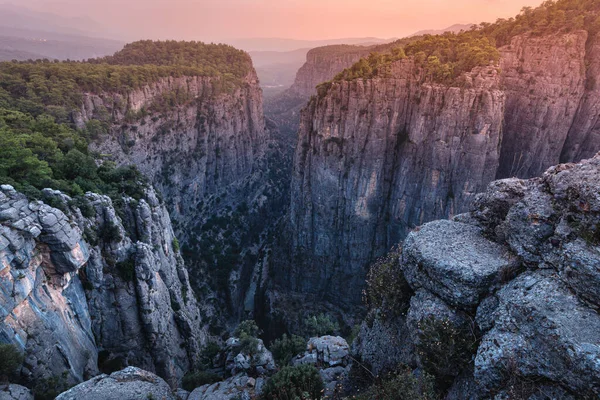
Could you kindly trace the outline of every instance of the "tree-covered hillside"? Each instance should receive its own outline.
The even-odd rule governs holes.
[[[586,29],[591,35],[600,31],[600,3],[596,0],[547,0],[538,8],[526,7],[514,18],[498,20],[494,23],[483,23],[474,26],[471,30],[458,33],[445,33],[441,35],[425,35],[417,40],[409,40],[392,44],[392,48],[380,47],[376,51],[336,76],[334,81],[363,79],[386,74],[391,63],[407,56],[412,56],[418,64],[425,69],[427,78],[435,82],[450,83],[457,79],[460,75],[478,66],[486,66],[498,62],[500,56],[498,48],[510,43],[513,37],[521,34],[542,35]],[[323,88],[327,88],[327,83]]]
[[[205,44],[200,42],[164,42],[142,41],[128,45],[113,56],[81,62],[40,60],[33,62],[0,62],[0,183],[9,183],[33,197],[40,197],[39,189],[48,187],[62,190],[75,196],[88,191],[112,194],[119,191],[136,196],[144,181],[133,168],[118,169],[106,162],[98,168],[94,157],[87,151],[89,141],[100,133],[107,131],[111,121],[109,116],[103,121],[90,121],[84,130],[76,128],[72,121],[73,112],[80,108],[84,93],[98,93],[107,92],[124,94],[166,77],[197,76],[214,77],[228,85],[241,84],[242,80],[252,69],[251,59],[246,53],[226,45]]]

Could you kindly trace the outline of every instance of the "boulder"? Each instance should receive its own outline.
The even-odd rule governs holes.
[[[457,222],[443,220],[430,223],[409,234],[403,246],[402,266],[405,277],[414,290],[423,288],[436,295],[451,305],[468,309],[476,307],[480,300],[499,279],[502,271],[512,269],[515,263],[507,254],[506,248],[483,237],[480,228]]]
[[[154,374],[135,367],[127,367],[126,369],[107,375],[103,374],[76,386],[58,396],[57,400],[129,400],[151,399],[170,400],[177,400],[168,384],[161,378]]]
[[[393,370],[400,364],[410,365],[414,364],[413,345],[412,341],[404,339],[410,334],[406,323],[406,316],[401,315],[390,319],[386,319],[374,318],[371,324],[366,321],[361,324],[360,330],[356,338],[352,344],[352,352],[358,356],[363,363],[370,366],[372,372],[377,375]]]
[[[253,379],[245,374],[239,374],[224,381],[202,386],[192,391],[187,400],[230,400],[237,399],[250,400],[255,398],[255,396],[259,395],[264,383],[264,378]]]
[[[303,355],[299,355],[291,362],[295,365],[306,364],[312,364],[320,366],[327,366],[331,367],[338,366],[345,366],[349,364],[350,358],[349,346],[344,338],[337,336],[324,336],[310,339],[307,345],[307,350]]]
[[[237,338],[233,337],[226,341],[227,348],[226,369],[230,371],[233,374],[252,372],[261,375],[269,375],[275,371],[276,367],[274,358],[272,354],[264,345],[263,339],[257,339],[257,351],[253,354],[247,354],[240,350],[241,341]]]

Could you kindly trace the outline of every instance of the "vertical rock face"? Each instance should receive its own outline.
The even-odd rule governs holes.
[[[79,118],[80,125],[93,118],[100,119],[108,112],[114,122],[109,134],[102,136],[92,145],[92,149],[111,156],[117,163],[134,164],[160,189],[162,195],[173,204],[172,215],[175,220],[194,218],[197,205],[205,196],[242,179],[252,173],[256,162],[264,153],[267,137],[264,122],[261,90],[256,75],[253,70],[240,84],[231,86],[216,78],[196,77],[166,78],[126,96],[111,94],[86,96]],[[174,94],[186,99],[181,105],[163,109],[159,106],[164,98]]]
[[[362,80],[334,82],[324,95],[311,101],[302,115],[293,175],[291,212],[288,222],[292,237],[289,246],[295,258],[293,263],[284,263],[277,283],[301,292],[326,293],[333,302],[358,301],[360,290],[343,290],[349,287],[361,288],[367,265],[405,237],[412,228],[434,219],[455,215],[467,209],[476,194],[497,177],[534,177],[561,161],[579,160],[600,150],[596,132],[597,109],[598,37],[589,37],[585,30],[569,33],[538,37],[527,34],[515,37],[510,45],[502,48],[499,69],[477,69],[466,75],[467,85],[459,88],[425,83],[410,59],[393,63],[390,76]]]
[[[465,88],[420,83],[419,73],[411,59],[392,64],[392,77],[335,83],[325,97],[315,98],[304,112],[301,123],[299,142],[296,153],[292,186],[292,202],[289,220],[295,261],[291,270],[280,270],[280,281],[297,291],[328,294],[334,302],[344,301],[359,302],[367,264],[400,240],[411,228],[429,220],[461,212],[477,192],[493,179],[498,163],[505,95],[498,88],[499,80],[495,68],[479,69],[468,75]]]
[[[39,202],[31,202],[8,186],[3,186],[0,195],[0,277],[0,336],[3,342],[13,343],[23,350],[25,354],[23,373],[28,379],[35,380],[61,375],[66,370],[71,381],[76,382],[97,373],[97,349],[91,327],[92,323],[83,288],[77,272],[89,259],[89,246],[83,241],[81,230],[61,211]]]
[[[254,271],[262,238],[261,233],[280,217],[288,191],[282,190],[279,181],[284,180],[289,188],[289,171],[281,172],[292,163],[280,159],[278,148],[265,125],[261,89],[253,69],[243,80],[233,83],[207,77],[166,78],[125,96],[117,94],[85,95],[83,107],[76,118],[80,126],[93,119],[110,119],[111,130],[97,138],[91,146],[93,150],[122,165],[133,164],[148,177],[166,201],[187,259],[195,289],[204,292],[207,284],[226,293],[215,294],[223,303],[218,305],[225,315],[230,312],[236,315],[252,310],[254,293],[261,275],[260,271]],[[216,258],[224,265],[212,265]],[[178,98],[174,105],[168,102]]]
[[[571,33],[540,37],[518,36],[513,39],[511,45],[501,48],[501,77],[503,90],[506,94],[506,104],[500,164],[498,171],[498,178],[514,177],[527,178],[538,176],[546,169],[559,162],[564,148],[570,155],[573,150],[566,150],[574,145],[570,143],[564,146],[568,135],[584,135],[582,126],[573,126],[583,123],[588,125],[589,117],[577,109],[585,105],[582,101],[586,85],[586,46],[587,34],[584,30]],[[589,148],[587,156],[594,155]]]
[[[368,56],[373,47],[345,45],[333,45],[313,49],[308,52],[306,62],[297,72],[294,84],[283,93],[265,100],[265,115],[270,119],[276,122],[280,132],[284,137],[288,137],[289,142],[294,146],[299,123],[301,111],[311,97],[316,94],[316,86],[332,79],[340,72],[351,66],[363,57]]]
[[[586,48],[585,67],[586,76],[585,93],[576,115],[575,120],[569,131],[561,157],[561,162],[565,162],[584,159],[592,157],[600,147],[600,95],[598,90],[600,83],[600,34],[589,36]]]
[[[207,340],[199,307],[192,293],[183,261],[172,245],[174,236],[167,211],[151,190],[139,202],[129,198],[124,199],[125,205],[117,211],[108,197],[88,193],[86,197],[89,207],[84,218],[79,208],[72,206],[69,197],[46,189],[45,194],[65,212],[38,201],[29,201],[10,187],[4,185],[0,194],[0,254],[2,279],[0,283],[0,336],[3,341],[15,344],[26,354],[22,375],[29,381],[38,383],[58,377],[65,377],[65,384],[77,383],[98,373],[98,366],[137,365],[161,375],[173,384],[196,362],[200,346]]]
[[[362,58],[368,55],[371,50],[370,47],[343,45],[336,45],[334,46],[326,46],[310,50],[307,55],[306,63],[302,66],[298,72],[294,83],[289,91],[307,99],[314,95],[316,86],[322,83],[330,80],[341,71],[351,66]]]

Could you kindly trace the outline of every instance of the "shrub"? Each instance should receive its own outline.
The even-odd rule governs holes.
[[[306,350],[306,341],[303,337],[295,335],[289,336],[285,334],[281,337],[273,342],[270,349],[278,365],[282,366],[288,364],[292,358]]]
[[[23,362],[23,356],[15,346],[11,344],[0,344],[0,380],[4,377],[7,378],[14,376],[18,368]]]
[[[36,381],[35,385],[33,388],[34,398],[37,400],[51,400],[56,398],[60,394],[67,390],[71,387],[68,383],[67,379],[68,375],[68,371],[64,371],[61,375],[56,375]]]
[[[377,310],[377,316],[383,319],[399,316],[407,311],[412,292],[399,266],[399,260],[401,253],[399,249],[393,249],[388,255],[378,260],[371,268],[367,276],[366,288],[364,299],[366,304],[370,310]]]
[[[323,382],[318,371],[315,367],[307,365],[289,366],[284,367],[271,378],[266,384],[261,398],[264,400],[316,400],[321,399],[322,392],[324,388]]]
[[[221,352],[221,348],[218,343],[211,341],[206,344],[201,351],[200,356],[200,367],[205,368],[209,368],[213,367],[213,362],[217,355]]]
[[[254,320],[245,320],[239,324],[234,332],[234,336],[239,338],[244,335],[248,336],[257,337],[261,332]]]
[[[123,261],[116,263],[116,267],[121,277],[124,281],[129,282],[133,281],[135,277],[135,263],[133,255],[130,255],[129,258]]]
[[[180,251],[180,244],[177,238],[174,237],[172,241],[172,244],[173,250],[177,253],[181,252]]]
[[[410,369],[402,369],[389,375],[385,378],[371,387],[366,391],[355,397],[358,400],[432,400],[438,398],[435,391],[435,387],[433,379],[426,373],[418,377],[414,375]]]
[[[100,234],[100,236],[104,242],[108,243],[117,242],[121,241],[123,239],[119,228],[117,225],[111,222],[106,222],[102,227]]]
[[[431,316],[418,322],[419,333],[416,350],[424,370],[436,377],[437,382],[441,388],[452,382],[452,377],[457,376],[463,368],[471,362],[472,355],[476,348],[476,341],[474,337],[471,333],[457,327],[450,321],[446,319],[437,319]]]
[[[339,324],[333,320],[331,316],[321,313],[320,314],[307,317],[304,321],[305,330],[308,335],[312,337],[318,337],[326,335],[333,335],[337,333],[340,329]]]
[[[234,336],[240,339],[240,352],[249,355],[253,355],[258,352],[258,348],[259,342],[257,337],[261,332],[257,325],[255,321],[251,320],[245,320],[239,324],[234,332]]]
[[[240,352],[250,356],[254,355],[258,352],[259,340],[255,337],[249,336],[245,334],[241,334],[239,348]]]
[[[186,374],[182,379],[182,387],[186,390],[191,392],[196,388],[207,384],[211,384],[222,380],[222,377],[214,373],[206,371],[197,371],[190,373]]]
[[[90,219],[95,218],[96,214],[96,210],[95,209],[88,199],[82,196],[77,196],[71,201],[69,205],[79,208],[81,212],[83,217]]]

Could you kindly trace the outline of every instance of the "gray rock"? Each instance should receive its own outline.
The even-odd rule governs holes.
[[[335,82],[324,96],[315,96],[302,113],[294,162],[290,213],[288,218],[293,264],[287,258],[290,252],[284,252],[276,273],[276,282],[286,289],[309,294],[325,294],[325,300],[351,310],[360,303],[366,272],[370,263],[398,243],[415,227],[432,220],[465,212],[477,193],[494,179],[498,163],[505,98],[499,86],[499,76],[495,70],[476,70],[469,74],[464,88],[422,83],[419,70],[410,58],[391,64],[390,76],[371,79]]]
[[[324,384],[325,389],[323,394],[324,398],[333,398],[337,394],[342,393],[343,389],[344,383],[349,377],[349,374],[351,366],[349,365],[345,367],[339,366],[318,370]]]
[[[510,269],[513,263],[507,253],[505,248],[484,238],[479,228],[460,223],[448,221],[437,221],[425,225],[408,236],[404,244],[402,260],[402,267],[406,278],[413,289],[425,288],[450,304],[460,307],[469,308],[476,307],[481,298],[488,293],[491,286],[496,283],[502,270]]]
[[[56,400],[138,400],[147,399],[178,400],[172,392],[168,384],[162,379],[154,374],[135,367],[127,367],[126,369],[107,375],[102,374],[90,380],[80,384],[65,392],[58,396]]]
[[[165,377],[173,386],[196,363],[207,336],[198,304],[192,292],[183,260],[172,248],[174,234],[168,213],[162,204],[152,208],[134,207],[133,203],[125,198],[124,214],[135,217],[138,211],[145,210],[145,217],[126,229],[108,197],[89,193],[85,196],[97,212],[93,219],[84,218],[79,210],[68,208],[66,213],[38,202],[30,202],[18,193],[3,192],[0,202],[0,210],[19,209],[18,219],[0,222],[0,263],[4,279],[0,279],[0,340],[16,345],[25,352],[25,361],[21,374],[25,380],[33,383],[65,374],[67,384],[74,385],[98,373],[98,353],[101,349],[112,363],[133,364]],[[116,226],[122,237],[104,238],[101,232],[106,225]],[[87,231],[86,237],[96,240],[94,247],[83,239],[82,231]],[[132,240],[149,231],[146,242]],[[60,192],[47,190],[48,195],[64,198]],[[27,228],[33,225],[40,226],[39,235]]]
[[[484,393],[490,393],[508,384],[510,379],[529,381],[539,380],[556,383],[575,393],[596,397],[600,394],[600,316],[594,311],[586,307],[558,280],[551,273],[525,273],[498,292],[499,306],[495,312],[495,325],[484,337],[479,347],[475,361],[475,378]]]
[[[0,400],[34,400],[34,396],[28,388],[15,384],[7,384],[5,385],[0,385]]]
[[[316,364],[320,366],[326,365],[330,367],[339,366],[346,366],[350,362],[349,355],[350,355],[348,343],[342,337],[326,336],[321,337],[314,337],[309,340],[307,346],[307,350],[303,355],[299,355],[291,362],[295,365],[304,364]]]
[[[249,400],[260,393],[256,389],[256,380],[244,374],[239,374],[224,381],[209,385],[205,385],[192,391],[187,400],[229,400],[238,399]]]
[[[240,340],[237,338],[230,338],[226,341],[227,347],[227,363],[226,368],[233,374],[254,372],[260,375],[270,375],[276,370],[275,362],[272,354],[264,345],[262,339],[258,339],[257,350],[255,354],[246,354],[240,351]]]

